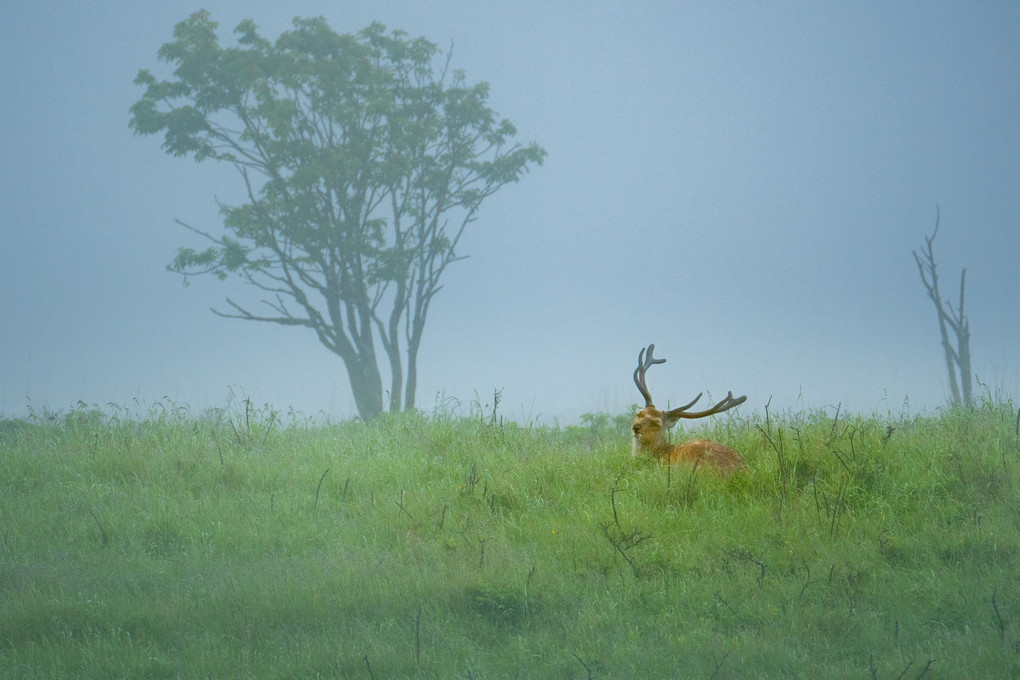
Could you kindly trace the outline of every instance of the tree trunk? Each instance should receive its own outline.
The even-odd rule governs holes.
[[[945,312],[940,305],[942,299],[938,298],[936,304],[939,320],[939,324],[943,347],[946,361],[953,404],[958,405],[962,404],[956,374],[956,365],[959,359],[951,344],[947,329],[947,317]]]
[[[416,393],[416,359],[417,351],[413,353],[409,351],[408,362],[408,369],[405,393],[404,409],[410,410],[414,408]]]
[[[965,406],[973,406],[972,389],[972,381],[971,360],[969,348],[969,326],[965,318],[961,327],[957,333],[958,341],[959,365],[963,403]]]
[[[412,319],[408,319],[410,330],[407,340],[407,376],[405,392],[405,409],[412,409],[415,405],[417,381],[417,358],[423,335],[425,312],[420,312]]]
[[[372,420],[381,414],[383,407],[381,376],[374,357],[359,357],[353,362],[345,362],[350,383],[359,415],[366,422]]]
[[[394,339],[392,349],[388,354],[391,370],[391,388],[389,409],[391,413],[396,413],[400,411],[401,407],[401,392],[403,379],[399,347]]]

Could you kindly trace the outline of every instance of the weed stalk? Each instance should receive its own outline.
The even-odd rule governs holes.
[[[320,493],[322,484],[325,477],[329,471],[328,467],[322,474],[320,478],[318,483],[314,502],[313,509],[317,508]]]

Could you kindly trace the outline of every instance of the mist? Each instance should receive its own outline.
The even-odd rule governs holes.
[[[226,46],[240,20],[251,18],[273,40],[298,16],[323,16],[337,32],[353,33],[376,21],[437,43],[471,82],[491,83],[490,106],[516,125],[520,143],[538,142],[548,153],[545,164],[488,199],[460,244],[468,258],[450,266],[429,315],[419,359],[417,407],[461,412],[492,407],[494,391],[501,391],[501,415],[524,422],[571,423],[588,412],[622,413],[641,398],[631,380],[639,349],[651,342],[668,362],[648,374],[655,398],[683,404],[702,390],[717,400],[729,391],[749,397],[736,413],[814,409],[900,414],[939,409],[947,404],[948,385],[937,321],[912,256],[941,217],[934,248],[944,295],[955,302],[963,268],[977,398],[1012,399],[1020,388],[1016,337],[1020,337],[1020,135],[1019,124],[1020,6],[868,2],[846,7],[800,3],[779,8],[752,3],[524,3],[307,2],[205,2]],[[158,136],[136,137],[128,127],[129,108],[143,93],[132,81],[140,68],[160,69],[156,51],[197,7],[184,3],[108,3],[103,11],[45,1],[0,7],[3,103],[1,202],[7,239],[0,255],[0,414],[15,417],[91,405],[144,411],[156,404],[179,404],[198,414],[238,396],[311,417],[344,420],[357,414],[343,364],[307,330],[219,318],[209,311],[228,297],[257,303],[260,297],[235,280],[183,279],[165,269],[179,247],[204,245],[174,220],[220,234],[218,203],[242,203],[244,188],[233,168],[167,156]]]

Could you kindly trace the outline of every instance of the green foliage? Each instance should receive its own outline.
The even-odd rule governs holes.
[[[241,175],[249,201],[239,206],[220,205],[227,233],[221,236],[188,227],[213,243],[203,251],[182,247],[168,268],[184,275],[213,274],[222,279],[235,277],[265,293],[266,314],[257,314],[228,298],[228,317],[307,327],[346,364],[360,415],[368,421],[382,410],[382,384],[376,360],[375,336],[380,340],[392,374],[390,411],[414,406],[416,358],[428,311],[447,265],[463,257],[457,250],[463,230],[477,218],[482,202],[505,184],[516,182],[546,155],[539,146],[514,144],[515,127],[487,106],[488,84],[469,84],[461,71],[449,71],[449,58],[436,67],[437,46],[375,23],[355,35],[337,35],[322,18],[296,20],[274,43],[260,36],[253,21],[243,21],[235,31],[237,46],[221,47],[210,13],[202,10],[175,26],[174,40],[162,46],[157,56],[173,67],[172,78],[163,81],[144,68],[134,81],[146,91],[131,108],[131,126],[138,135],[163,134],[163,149],[170,154],[233,164]],[[406,384],[402,355],[407,352]]]
[[[225,408],[194,417],[184,408],[159,403],[139,416],[82,405],[67,415],[1,423],[0,442],[0,668],[13,677],[857,677],[896,678],[1015,677],[1020,671],[1020,530],[1015,521],[1020,440],[1012,405],[985,402],[978,408],[894,420],[812,413],[752,420],[718,419],[706,433],[738,447],[751,468],[728,480],[631,457],[626,435],[611,418],[590,414],[581,426],[563,429],[518,425],[481,414],[466,418],[405,412],[366,423],[316,424],[233,395]]]

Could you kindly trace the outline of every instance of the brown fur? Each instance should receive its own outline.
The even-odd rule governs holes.
[[[665,432],[677,422],[677,417],[671,417],[669,412],[658,411],[652,404],[637,412],[632,428],[634,433],[633,456],[646,454],[662,462],[671,464],[680,463],[707,467],[725,475],[746,468],[746,463],[739,453],[730,447],[716,441],[698,439],[677,445],[671,445],[666,439]]]

